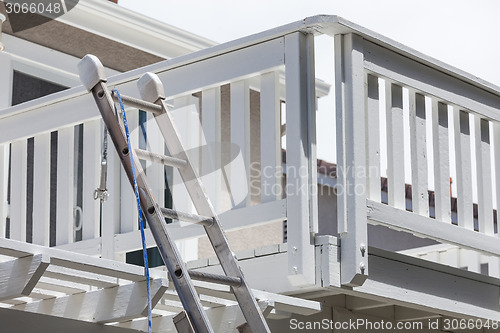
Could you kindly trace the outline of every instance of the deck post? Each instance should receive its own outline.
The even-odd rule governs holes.
[[[8,203],[7,199],[8,179],[10,144],[0,144],[0,237],[6,237],[6,219],[8,216]],[[11,56],[1,51],[0,56],[0,109],[6,109],[11,105],[12,87],[12,79]],[[0,50],[2,47],[0,42],[0,44]]]
[[[362,285],[367,278],[368,270],[367,235],[367,208],[366,203],[367,189],[366,150],[366,139],[365,106],[366,100],[363,46],[363,38],[354,34],[335,35],[335,67],[337,137],[337,173],[338,185],[337,189],[338,203],[338,231],[341,236],[341,284],[352,287]]]
[[[286,105],[287,141],[286,145],[287,177],[286,191],[287,201],[288,259],[289,263],[288,272],[290,281],[296,285],[313,284],[315,280],[314,246],[312,241],[317,225],[317,188],[316,178],[315,97],[314,74],[314,35],[298,32],[285,36]]]

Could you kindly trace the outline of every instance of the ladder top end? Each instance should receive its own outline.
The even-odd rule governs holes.
[[[107,81],[103,66],[99,59],[95,55],[87,54],[82,58],[78,64],[79,77],[81,81],[88,91],[90,91],[96,85],[101,81],[105,82]]]
[[[142,99],[148,102],[154,103],[160,99],[165,99],[164,87],[161,81],[157,75],[153,73],[148,72],[141,76],[137,83],[140,93]]]

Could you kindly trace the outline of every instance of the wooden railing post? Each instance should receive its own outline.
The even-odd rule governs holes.
[[[286,81],[286,113],[287,133],[286,137],[287,161],[287,184],[286,188],[287,202],[287,215],[289,276],[292,283],[298,285],[313,284],[315,280],[314,246],[311,239],[316,231],[317,221],[317,192],[316,167],[315,108],[313,36],[300,33],[293,33],[285,37]]]
[[[8,215],[8,206],[7,197],[9,161],[10,147],[11,146],[7,143],[0,145],[0,237],[6,237],[6,219]],[[10,78],[11,76],[11,56],[1,51],[0,56],[0,109],[4,109],[10,106],[12,93],[12,86]]]
[[[84,123],[83,128],[84,131],[83,136],[83,205],[82,209],[83,211],[82,240],[93,239],[100,236],[100,202],[93,197],[96,184],[99,184],[100,168],[101,135],[100,124],[100,120],[96,120]]]
[[[122,218],[120,214],[121,203],[120,190],[121,192],[120,176],[121,166],[118,154],[116,152],[112,147],[110,143],[110,139],[108,136],[107,169],[107,189],[109,194],[109,198],[105,202],[101,203],[102,211],[102,218],[101,235],[102,239],[101,250],[101,258],[115,259],[115,234],[120,234],[120,224]]]
[[[337,173],[338,185],[337,189],[338,203],[338,230],[341,237],[341,284],[348,286],[361,286],[367,278],[368,270],[367,239],[366,172],[366,139],[365,104],[366,98],[363,47],[363,41],[361,37],[353,34],[335,36],[336,108],[337,134]]]
[[[75,138],[74,134],[75,130],[73,126],[58,130],[58,145],[57,152],[58,156],[57,163],[57,186],[56,193],[57,204],[56,227],[56,245],[62,245],[74,242],[73,232],[74,224],[73,210],[75,205],[74,182],[75,173],[74,171],[75,149]]]
[[[26,223],[27,173],[27,139],[22,139],[11,143],[11,189],[10,222],[10,239],[26,242]]]
[[[33,217],[32,240],[34,244],[49,246],[50,236],[50,155],[51,137],[50,133],[45,133],[34,138],[34,157],[33,180]]]

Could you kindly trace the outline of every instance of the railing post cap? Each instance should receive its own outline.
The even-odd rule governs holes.
[[[81,81],[88,91],[90,91],[96,85],[100,82],[105,82],[107,81],[103,66],[99,59],[95,55],[87,54],[82,58],[78,64],[79,77]]]
[[[141,76],[137,83],[140,94],[142,99],[148,102],[154,103],[160,99],[165,99],[164,87],[161,81],[157,75],[153,73],[147,72]]]

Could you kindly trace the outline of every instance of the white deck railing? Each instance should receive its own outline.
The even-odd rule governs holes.
[[[347,238],[354,237],[356,246],[347,251],[358,251],[366,239],[365,221],[367,205],[369,222],[379,224],[471,250],[478,251],[489,256],[489,275],[499,277],[499,263],[500,247],[494,209],[499,207],[500,189],[494,175],[500,175],[500,90],[463,73],[387,40],[374,40],[373,34],[354,34],[336,35],[337,97],[337,119],[343,119],[337,126],[337,142],[343,142],[338,155],[339,181],[348,189],[367,188],[352,195],[340,196],[340,221],[345,220],[345,225],[340,224],[339,232],[345,232]],[[382,168],[385,164],[387,177],[387,202],[381,203],[380,179]],[[411,177],[411,206],[407,207],[405,173]],[[452,193],[450,179],[456,182],[456,210],[452,211]],[[352,259],[352,268],[362,262],[362,258]],[[433,195],[433,206],[429,204],[429,193]],[[473,215],[477,204],[477,216]]]
[[[494,193],[500,199],[499,187],[492,180],[500,171],[500,91],[496,88],[337,17],[318,16],[276,29],[110,78],[108,85],[127,95],[139,97],[134,83],[145,70],[157,73],[164,83],[184,143],[199,159],[200,174],[206,175],[205,184],[227,230],[287,219],[288,272],[295,284],[313,284],[315,271],[313,234],[318,230],[318,204],[314,189],[317,180],[314,60],[314,33],[335,36],[336,88],[337,113],[336,120],[337,149],[338,223],[341,238],[342,285],[360,285],[369,274],[368,259],[367,222],[381,224],[492,256],[489,273],[498,277],[498,231],[493,219]],[[0,169],[2,189],[10,183],[10,239],[26,240],[27,184],[27,138],[34,137],[33,172],[33,243],[49,246],[50,230],[55,230],[56,246],[108,258],[141,248],[133,194],[114,153],[108,156],[108,186],[111,196],[101,207],[92,197],[99,182],[102,128],[97,109],[90,95],[80,86],[60,93],[0,111]],[[164,153],[158,129],[149,122],[140,122],[137,110],[128,110],[134,145]],[[165,173],[163,168],[147,164],[146,173],[158,199],[165,199]],[[57,130],[57,190],[50,191],[50,133]],[[173,173],[167,177],[173,187],[174,205],[183,210],[192,209],[184,192],[176,187],[178,177]],[[193,239],[204,232],[196,226],[182,227],[172,224],[170,230],[174,239]],[[456,168],[458,208],[457,223],[451,219],[450,168]],[[281,117],[286,120],[286,188],[282,186],[281,161]],[[411,161],[412,206],[410,212],[405,205],[405,158]],[[385,158],[387,162],[388,202],[382,204],[380,180]],[[81,231],[74,232],[74,210],[81,194]],[[74,154],[80,138],[75,136],[75,127],[83,124],[81,160]],[[54,222],[49,216],[51,194],[56,193],[57,214]],[[0,206],[0,236],[5,237],[6,207]],[[78,176],[74,161],[81,161],[81,187],[74,185]],[[432,189],[436,204],[430,207],[428,193]],[[473,203],[478,205],[478,223],[474,222]],[[477,184],[477,201],[471,196],[473,184]],[[7,190],[0,192],[1,202],[7,202]],[[381,144],[387,145],[387,155],[381,155]],[[404,149],[404,140],[410,140],[410,151]],[[225,141],[238,148],[232,153]],[[11,173],[8,177],[9,151]],[[434,163],[428,168],[430,155]],[[150,235],[147,244],[154,245]],[[282,110],[286,99],[286,115]],[[229,99],[229,105],[220,105]]]
[[[110,78],[107,85],[127,95],[138,97],[135,81],[147,70],[157,73],[165,84],[167,97],[183,141],[203,177],[211,199],[220,212],[223,225],[229,230],[267,223],[288,220],[288,241],[294,248],[290,258],[290,275],[305,276],[297,281],[314,283],[314,246],[309,235],[316,215],[309,214],[311,196],[309,183],[314,179],[311,154],[314,138],[307,129],[314,123],[314,100],[314,75],[311,75],[313,38],[298,32],[249,43],[236,43],[204,51]],[[90,95],[80,87],[2,110],[0,117],[1,141],[2,188],[10,188],[10,207],[1,207],[1,236],[48,246],[52,240],[60,248],[114,259],[125,253],[140,249],[140,242],[134,197],[110,142],[108,158],[108,181],[109,199],[102,205],[93,198],[94,190],[99,184],[103,129],[97,108]],[[146,173],[159,202],[165,201],[165,178],[169,183],[176,209],[189,212],[192,206],[176,172],[146,163]],[[133,146],[165,154],[165,148],[157,127],[148,117],[141,119],[136,109],[127,111]],[[302,172],[289,173],[287,181],[295,190],[284,199],[282,190],[281,103],[289,95],[286,116],[288,126],[287,143],[287,161]],[[178,240],[192,239],[205,234],[199,226],[181,226],[177,223],[170,226],[172,237]],[[51,154],[57,154],[57,188],[50,189],[50,174],[56,167],[50,163]],[[57,152],[51,151],[51,132],[57,132]],[[57,217],[50,219],[50,208],[57,203]],[[27,151],[29,137],[34,141],[33,155]],[[198,252],[195,246],[185,251],[187,255]],[[32,160],[34,171],[32,177],[27,169]],[[3,191],[1,201],[7,202],[7,191]],[[149,234],[148,245],[155,245]],[[221,101],[230,101],[228,105],[221,105]],[[33,219],[26,217],[32,211]],[[33,196],[32,204],[26,199]]]

